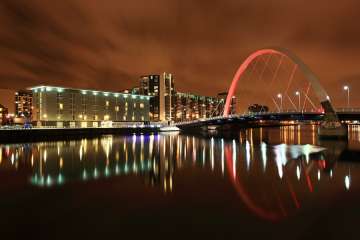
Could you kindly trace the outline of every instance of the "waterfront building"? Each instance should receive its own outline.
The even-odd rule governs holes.
[[[223,99],[212,97],[196,95],[191,93],[185,93],[177,92],[176,94],[174,110],[175,121],[179,122],[180,121],[187,121],[194,120],[202,118],[208,118],[218,116],[222,109],[218,109],[223,105]]]
[[[229,92],[220,92],[222,93],[218,93],[217,98],[223,100],[220,105],[219,108],[221,112],[218,113],[218,115],[224,114],[223,113],[224,107],[228,93]],[[235,114],[236,112],[236,100],[237,102],[236,96],[233,96],[231,99],[230,109],[229,114]]]
[[[7,123],[8,109],[6,107],[1,104],[0,105],[0,125],[5,125]]]
[[[145,75],[140,77],[140,88],[135,87],[132,91],[137,91],[141,94],[151,96],[150,103],[150,121],[170,121],[174,122],[194,120],[196,119],[213,117],[222,115],[227,95],[227,92],[220,93],[215,97],[203,96],[191,93],[187,93],[177,92],[175,89],[174,77],[172,74],[164,73],[161,75]],[[236,111],[236,98],[234,95],[230,107],[230,114],[234,114]]]
[[[151,96],[150,103],[150,117],[151,121],[171,121],[174,119],[172,114],[173,110],[175,93],[174,84],[174,76],[170,73],[164,73],[161,75],[145,75],[140,77],[140,83],[139,92],[144,95]]]
[[[32,91],[28,90],[20,90],[16,92],[15,93],[15,117],[20,118],[31,118],[32,114],[32,108],[33,110],[32,101]]]
[[[135,94],[82,89],[76,89],[60,87],[46,86],[31,87],[34,109],[33,116],[33,120],[37,125],[44,126],[71,127],[98,127],[104,124],[112,124],[124,122],[148,122],[149,118],[150,96],[139,95]]]

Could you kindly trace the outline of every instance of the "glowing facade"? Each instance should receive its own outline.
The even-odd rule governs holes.
[[[193,120],[203,118],[208,118],[220,115],[222,111],[224,103],[224,99],[214,97],[202,96],[197,95],[189,93],[183,93],[177,92],[175,97],[173,110],[174,120],[176,122]]]
[[[31,88],[33,94],[34,110],[33,120],[39,125],[63,127],[97,127],[106,122],[144,122],[149,121],[149,105],[150,97],[141,95],[129,94],[113,92],[106,92],[93,90],[77,89],[72,89],[59,87],[45,86],[40,86]]]
[[[31,117],[32,115],[32,108],[33,110],[32,103],[32,92],[27,90],[20,90],[22,91],[17,91],[15,94],[15,116],[18,117]]]
[[[173,105],[175,93],[174,84],[174,78],[173,74],[169,73],[164,73],[161,75],[145,75],[140,77],[140,86],[139,91],[140,93],[149,96],[153,96],[150,100],[150,117],[151,121],[173,121]]]
[[[0,104],[0,125],[5,124],[7,120],[8,109],[4,106]]]

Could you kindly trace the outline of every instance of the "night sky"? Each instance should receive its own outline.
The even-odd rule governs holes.
[[[302,0],[281,1],[267,0],[148,0],[144,1],[130,0],[70,0],[52,1],[1,0],[0,5],[0,88],[22,88],[40,84],[59,85],[74,87],[119,90],[138,85],[140,75],[153,73],[170,72],[176,75],[176,88],[181,91],[210,95],[214,95],[221,91],[226,91],[237,68],[248,55],[257,49],[269,46],[280,46],[293,50],[317,74],[337,106],[345,105],[344,93],[341,89],[344,84],[350,84],[352,91],[352,104],[360,106],[360,98],[355,93],[360,87],[360,0],[331,1],[327,0],[308,1]]]

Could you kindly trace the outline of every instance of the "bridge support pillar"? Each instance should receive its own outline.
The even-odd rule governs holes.
[[[325,111],[324,120],[321,124],[318,130],[318,134],[320,138],[347,138],[348,134],[348,131],[347,126],[341,123],[329,100],[325,100],[327,101],[320,102]]]
[[[323,122],[318,129],[318,136],[321,138],[336,138],[340,139],[347,138],[348,134],[348,130],[346,125],[342,124],[339,122]]]

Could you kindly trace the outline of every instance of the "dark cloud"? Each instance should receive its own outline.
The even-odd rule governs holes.
[[[339,92],[342,84],[348,83],[357,86],[357,78],[360,74],[360,32],[357,21],[360,11],[360,2],[355,0],[345,0],[331,5],[328,0],[311,1],[289,0],[212,0],[182,0],[124,1],[72,0],[52,1],[38,0],[28,1],[20,0],[2,0],[0,7],[0,88],[21,88],[37,84],[46,84],[118,90],[130,87],[137,84],[140,75],[150,73],[173,72],[177,80],[176,85],[178,89],[211,95],[226,90],[237,67],[254,50],[268,46],[280,46],[288,48],[299,55],[317,74],[338,105],[343,104],[343,96]],[[250,92],[249,87],[244,86],[243,93]]]

